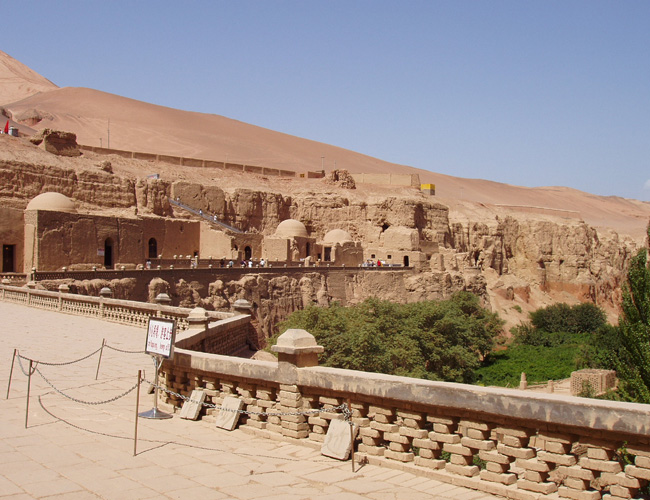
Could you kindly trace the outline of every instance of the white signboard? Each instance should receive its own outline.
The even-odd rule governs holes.
[[[157,355],[166,358],[171,358],[173,355],[173,348],[176,330],[176,320],[151,317],[149,319],[145,353],[153,355]]]

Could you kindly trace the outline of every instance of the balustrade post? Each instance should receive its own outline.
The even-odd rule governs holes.
[[[63,307],[62,308],[63,300],[62,294],[65,293],[69,293],[70,289],[68,285],[64,284],[60,284],[58,288],[59,293],[58,302],[58,311],[62,311]]]
[[[302,329],[289,329],[279,337],[276,345],[272,346],[271,350],[278,353],[278,368],[281,380],[278,396],[280,405],[280,413],[297,413],[305,409],[311,409],[304,399],[300,388],[297,384],[297,369],[305,367],[318,366],[318,354],[324,352],[324,347],[317,345],[314,336]],[[299,439],[309,437],[309,426],[306,415],[281,415],[281,429],[283,435]]]

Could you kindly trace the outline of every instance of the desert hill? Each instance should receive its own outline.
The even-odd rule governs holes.
[[[0,50],[0,104],[16,101],[32,95],[39,92],[46,92],[58,88],[56,85],[5,53]]]
[[[325,169],[331,171],[335,159],[337,167],[353,172],[376,173],[418,173],[422,183],[436,183],[437,200],[472,218],[493,218],[495,212],[551,214],[572,219],[580,219],[595,227],[612,229],[631,236],[640,243],[645,236],[645,228],[650,217],[650,203],[616,197],[603,197],[564,187],[545,187],[527,188],[478,179],[466,179],[392,163],[338,147],[281,133],[221,116],[173,109],[86,88],[59,88],[0,50],[0,104],[10,118],[28,132],[34,129],[50,128],[75,132],[80,144],[130,150],[243,163],[305,172],[321,169],[321,157],[325,155]]]
[[[391,163],[341,148],[277,132],[216,115],[176,110],[86,88],[56,88],[23,69],[24,79],[16,69],[7,87],[21,92],[4,92],[0,84],[0,101],[3,112],[25,131],[48,128],[74,132],[80,145],[102,146],[111,148],[263,166],[300,172],[320,170],[322,155],[326,156],[326,171],[337,161],[337,167],[360,173],[417,173],[423,183],[436,183],[436,196],[427,196],[415,187],[362,184],[351,190],[324,179],[270,176],[212,168],[199,168],[90,152],[71,158],[54,155],[22,138],[0,136],[0,208],[20,212],[34,196],[46,191],[58,191],[71,197],[83,212],[123,217],[184,217],[173,210],[167,200],[180,194],[206,213],[215,212],[222,221],[238,221],[247,231],[271,235],[281,221],[289,217],[308,222],[311,235],[318,239],[331,229],[342,228],[366,248],[377,248],[394,237],[383,234],[383,226],[395,228],[393,233],[414,235],[411,243],[393,243],[396,250],[438,247],[416,273],[369,274],[344,285],[349,304],[371,295],[397,301],[413,301],[445,297],[454,290],[467,289],[479,294],[512,325],[526,317],[527,312],[554,302],[592,301],[604,307],[615,320],[628,259],[644,241],[650,213],[650,203],[616,197],[598,196],[565,187],[528,188],[478,179],[465,179]],[[270,284],[294,296],[284,306],[257,304],[272,317],[281,318],[304,303],[330,296],[329,284],[318,281],[309,285],[317,295],[304,298],[296,284]],[[209,308],[221,308],[225,299],[211,296],[182,303],[188,307],[200,304]],[[0,75],[23,66],[4,55],[0,60]],[[247,296],[246,283],[231,283],[234,296]],[[111,162],[111,173],[101,170],[103,161]],[[21,97],[13,102],[4,98],[9,95]],[[38,91],[33,81],[42,85]]]

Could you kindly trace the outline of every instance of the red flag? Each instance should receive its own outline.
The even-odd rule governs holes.
[[[7,134],[8,134],[9,130],[9,120],[7,120],[4,130],[4,133]]]

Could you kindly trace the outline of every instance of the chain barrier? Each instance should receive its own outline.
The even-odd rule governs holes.
[[[31,370],[29,373],[29,369],[25,370],[22,364],[21,358],[26,360],[29,361],[33,361],[23,357],[19,355],[17,355],[19,366],[23,374],[28,377],[32,375],[36,370],[39,362],[35,361],[34,361],[34,365]]]
[[[140,382],[139,381],[130,388],[124,392],[107,400],[94,402],[81,400],[65,393],[53,385],[52,382],[43,375],[42,372],[35,367],[34,369],[52,389],[58,393],[66,398],[78,403],[88,405],[98,405],[107,404],[115,401],[124,397],[136,389]]]
[[[352,412],[346,403],[329,408],[322,408],[288,412],[258,412],[246,410],[240,410],[222,407],[215,404],[197,401],[165,387],[155,384],[144,378],[142,378],[133,386],[124,392],[107,400],[101,401],[86,401],[76,398],[65,393],[54,385],[38,368],[38,364],[46,366],[63,366],[70,365],[85,360],[101,351],[102,347],[83,357],[73,361],[58,363],[51,363],[32,360],[17,353],[20,368],[25,376],[29,376],[34,373],[38,373],[49,386],[55,391],[66,398],[78,403],[88,405],[98,405],[111,403],[126,396],[138,387],[140,382],[145,382],[160,391],[167,393],[185,401],[201,405],[205,407],[236,413],[260,416],[289,416],[312,415],[340,410],[346,422],[352,425]],[[144,351],[130,351],[117,348],[104,344],[103,346],[118,352],[129,354],[142,354]],[[30,374],[22,365],[22,360],[31,361],[35,363]]]
[[[198,401],[171,390],[159,385],[154,384],[146,379],[143,378],[142,380],[157,389],[177,397],[185,401],[201,405],[205,407],[236,413],[260,416],[287,416],[310,415],[335,411],[340,409],[344,417],[345,421],[351,424],[352,412],[346,403],[342,403],[341,405],[329,408],[323,408],[307,410],[287,412],[258,412],[246,410],[241,410],[223,407],[215,404]]]
[[[140,350],[133,351],[129,350],[125,350],[110,346],[111,345],[105,344],[104,347],[118,352],[129,354],[144,354],[144,351]]]
[[[101,351],[101,347],[93,352],[83,357],[73,361],[57,363],[38,361],[32,360],[29,358],[23,356],[19,353],[16,354],[19,359],[24,359],[28,361],[33,361],[39,364],[46,366],[64,366],[74,364],[89,358]]]

